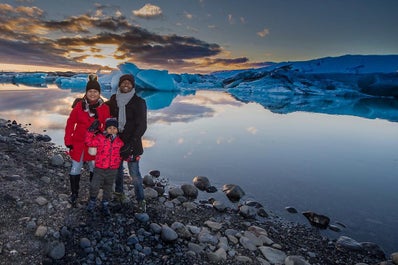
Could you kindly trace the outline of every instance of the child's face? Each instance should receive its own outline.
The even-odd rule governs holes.
[[[110,126],[106,128],[107,135],[108,134],[117,134],[118,132],[118,128],[114,126]]]

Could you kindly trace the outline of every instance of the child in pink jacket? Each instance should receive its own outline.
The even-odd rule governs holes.
[[[110,215],[109,204],[112,195],[113,185],[119,167],[122,160],[120,153],[120,149],[124,144],[118,135],[118,121],[114,118],[108,118],[105,122],[105,129],[104,133],[98,133],[98,122],[91,125],[86,135],[86,143],[88,147],[97,147],[97,152],[95,158],[95,165],[93,178],[90,184],[90,199],[86,210],[92,213],[96,205],[96,200],[101,186],[103,190],[102,207],[102,211],[104,215]]]

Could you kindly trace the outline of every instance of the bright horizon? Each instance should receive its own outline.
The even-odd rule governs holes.
[[[206,73],[217,70],[229,70],[261,67],[268,62],[303,61],[325,57],[332,57],[350,54],[375,55],[398,54],[398,36],[395,29],[398,2],[394,0],[348,0],[343,3],[332,0],[319,1],[315,0],[253,0],[249,2],[241,0],[231,2],[226,0],[214,1],[205,0],[189,1],[136,1],[128,2],[117,0],[111,2],[102,0],[95,2],[70,0],[67,5],[54,1],[43,0],[27,1],[8,0],[0,2],[0,57],[1,71],[95,71],[101,69],[111,69],[124,62],[131,62],[143,69],[164,69],[174,73]]]

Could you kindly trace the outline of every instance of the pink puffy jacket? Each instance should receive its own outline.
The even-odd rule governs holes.
[[[108,137],[104,134],[99,134],[95,135],[95,134],[91,132],[87,132],[85,141],[87,146],[92,147],[97,147],[97,153],[95,157],[95,167],[103,169],[115,169],[119,168],[122,159],[119,152],[121,148],[124,144],[121,139],[117,136],[112,142],[110,137]]]

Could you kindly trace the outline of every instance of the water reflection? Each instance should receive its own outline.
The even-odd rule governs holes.
[[[335,115],[348,115],[361,117],[371,119],[383,119],[396,122],[398,121],[398,99],[393,98],[371,97],[358,97],[356,96],[351,98],[339,97],[329,97],[314,95],[307,95],[303,96],[299,95],[291,96],[281,95],[277,95],[270,93],[272,94],[251,95],[253,94],[238,95],[236,98],[245,102],[256,102],[275,113],[285,114],[299,111],[330,114]]]
[[[312,99],[289,102],[282,109],[292,109],[283,115],[272,112],[258,103],[238,101],[228,93],[211,91],[198,91],[186,94],[169,92],[141,94],[147,99],[149,110],[148,115],[149,125],[144,137],[145,152],[140,165],[143,173],[157,168],[174,183],[191,183],[195,175],[206,175],[217,188],[230,183],[239,184],[247,193],[247,198],[253,198],[263,203],[266,208],[286,217],[301,221],[305,220],[299,215],[291,216],[284,211],[285,206],[292,205],[300,211],[311,210],[329,216],[333,222],[339,221],[348,225],[342,234],[350,236],[359,241],[371,241],[379,244],[388,252],[396,251],[398,219],[397,203],[398,169],[398,123],[387,121],[398,115],[395,101],[370,99],[335,101],[316,101]],[[33,124],[28,129],[41,132],[45,129],[57,144],[63,145],[63,129],[74,98],[83,94],[55,88],[8,87],[0,86],[0,117]],[[333,113],[346,115],[327,115],[333,106],[337,107]],[[292,107],[296,103],[302,103],[303,109]],[[298,111],[308,108],[308,112]],[[332,237],[340,236],[335,232]],[[386,119],[381,119],[382,113]]]

